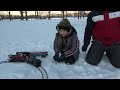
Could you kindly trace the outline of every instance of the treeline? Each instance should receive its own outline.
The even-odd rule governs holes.
[[[10,21],[14,19],[28,20],[29,19],[44,19],[59,18],[63,18],[74,17],[78,17],[79,20],[82,16],[84,18],[85,17],[89,14],[84,11],[74,11],[74,13],[69,13],[66,11],[61,11],[61,14],[52,14],[51,11],[48,11],[48,14],[44,15],[42,15],[44,14],[39,11],[35,11],[34,10],[35,14],[29,15],[28,14],[29,11],[19,11],[20,15],[13,15],[12,16],[11,11],[6,11],[9,13],[7,15],[3,14],[5,15],[1,14],[0,15],[0,20],[2,20],[9,19]]]

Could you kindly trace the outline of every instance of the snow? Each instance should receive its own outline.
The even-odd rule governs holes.
[[[37,57],[41,59],[42,63],[42,67],[47,71],[48,75],[48,79],[119,79],[120,77],[120,71],[119,69],[112,66],[108,60],[106,56],[103,56],[102,60],[98,66],[93,66],[85,62],[85,56],[87,52],[82,52],[81,49],[83,42],[84,32],[86,24],[86,20],[87,18],[82,19],[84,18],[79,19],[75,18],[68,18],[73,26],[76,28],[80,42],[80,55],[79,59],[75,64],[71,65],[67,65],[63,63],[58,63],[53,60],[54,51],[53,48],[53,43],[55,36],[56,31],[57,33],[56,26],[60,21],[62,19],[58,18],[53,18],[55,19],[47,20],[49,19],[35,20],[27,20],[29,21],[15,20],[11,21],[7,20],[3,21],[0,21],[0,61],[4,61],[8,59],[8,55],[10,54],[14,54],[19,51],[48,51],[48,56],[44,58],[39,57]],[[0,64],[0,79],[43,79],[40,77],[42,77],[41,73],[34,67],[28,64],[24,63],[3,63],[5,64]]]

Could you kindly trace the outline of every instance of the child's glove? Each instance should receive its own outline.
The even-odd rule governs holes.
[[[58,62],[62,62],[64,60],[65,56],[65,54],[63,53],[56,53],[54,57],[54,60]]]
[[[54,57],[53,57],[55,61],[59,61],[59,54],[57,52]]]
[[[61,55],[61,53],[56,53],[54,57],[54,60],[58,62],[62,62],[62,59],[60,59]]]
[[[65,60],[65,54],[63,52],[60,57],[60,59],[62,62],[64,58]]]

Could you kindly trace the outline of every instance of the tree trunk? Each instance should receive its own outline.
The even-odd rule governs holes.
[[[80,11],[78,11],[78,20],[80,16]]]
[[[35,11],[35,19],[38,19],[38,11]]]
[[[26,19],[27,20],[28,20],[27,11],[25,11]]]
[[[39,11],[39,19],[41,19],[41,11]]]
[[[83,19],[85,16],[85,11],[83,11]]]
[[[80,11],[80,18],[81,20],[82,12],[82,11]]]
[[[74,11],[74,19],[75,17],[76,11]]]
[[[60,11],[62,12],[62,16],[64,20],[64,11]]]
[[[38,11],[36,11],[37,15],[37,20],[38,18]]]
[[[50,11],[48,12],[49,16],[48,14],[48,19],[50,19]]]
[[[23,11],[20,11],[21,16],[21,20],[23,20],[24,19],[23,15]]]
[[[35,12],[35,20],[36,18],[36,10]]]
[[[11,12],[9,11],[8,10],[10,22],[12,19]]]

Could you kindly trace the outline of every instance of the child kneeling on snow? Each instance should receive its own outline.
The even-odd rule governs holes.
[[[77,31],[75,29],[70,23],[68,20],[69,19],[63,19],[56,27],[56,28],[58,32],[57,34],[56,32],[56,36],[54,42],[54,49],[55,53],[54,57],[53,57],[55,61],[60,62],[65,62],[67,64],[74,64],[78,58],[79,56],[80,51],[79,50],[79,40],[77,35]]]

